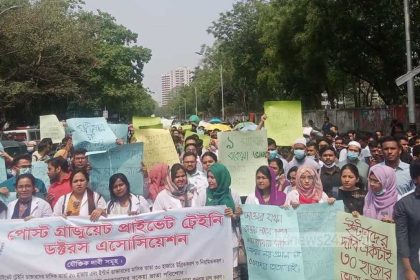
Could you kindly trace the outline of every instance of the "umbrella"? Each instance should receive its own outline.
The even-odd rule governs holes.
[[[234,128],[234,130],[247,131],[254,131],[258,127],[255,123],[251,122],[244,122],[237,124]]]
[[[200,118],[196,115],[191,115],[189,118],[189,120],[190,122],[198,124],[200,122]]]
[[[220,119],[215,117],[215,118],[210,119],[209,123],[214,124],[218,124],[222,122]]]
[[[209,131],[217,129],[221,131],[228,131],[232,130],[230,126],[222,124],[212,124],[208,125],[208,126],[204,128]]]

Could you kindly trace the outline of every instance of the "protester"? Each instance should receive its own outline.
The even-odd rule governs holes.
[[[72,192],[60,197],[54,207],[54,215],[69,216],[75,216],[90,217],[90,221],[97,221],[102,216],[106,216],[106,203],[103,196],[89,189],[89,175],[85,169],[73,170],[70,179]]]
[[[357,167],[352,164],[347,164],[342,167],[340,174],[341,178],[341,186],[338,192],[337,200],[342,200],[345,208],[345,212],[350,213],[356,212],[359,213],[363,213],[363,209],[366,193],[363,189],[363,184],[359,175]]]
[[[7,217],[9,219],[23,219],[27,220],[31,218],[40,218],[52,216],[52,210],[50,205],[44,200],[40,198],[34,196],[35,192],[35,177],[31,174],[22,174],[17,176],[16,181],[16,185],[17,199],[12,201],[8,204]]]
[[[181,164],[175,163],[171,168],[169,173],[167,177],[167,183],[165,189],[158,193],[153,205],[153,211],[157,211],[162,210],[167,211],[167,210],[190,207],[195,207],[200,205],[198,193],[194,185],[188,183],[187,172],[185,168]]]
[[[45,138],[41,140],[37,147],[37,151],[35,151],[32,155],[32,162],[40,161],[44,161],[45,162],[50,159],[49,153],[51,152],[52,142],[51,138]]]
[[[271,168],[267,166],[262,166],[257,169],[256,176],[256,184],[255,191],[248,196],[245,202],[245,204],[273,205],[280,206],[284,205],[286,198],[286,194],[281,190],[279,190],[276,180],[276,176],[275,171]]]
[[[398,141],[395,137],[391,136],[383,137],[381,142],[382,152],[384,156],[385,161],[377,165],[384,165],[388,166],[394,169],[397,180],[397,189],[399,198],[408,193],[414,189],[414,184],[411,183],[411,178],[409,172],[409,164],[406,163],[400,160],[402,149]]]
[[[74,150],[72,160],[71,158],[72,170],[81,169],[85,169],[89,172],[91,168],[86,155],[87,151],[87,150],[83,148],[79,148],[79,149]]]
[[[320,154],[323,165],[320,170],[320,176],[323,187],[323,191],[329,196],[327,197],[333,197],[337,198],[338,193],[338,189],[341,184],[340,168],[336,166],[336,154],[335,149],[331,146],[327,146],[320,150]]]
[[[365,198],[365,202],[362,215],[375,219],[388,221],[393,219],[393,210],[394,206],[397,201],[397,194],[396,176],[393,169],[384,165],[376,165],[371,168],[368,179],[368,192]]]
[[[58,157],[60,156],[64,158],[64,159],[68,159],[71,157],[71,153],[73,149],[72,138],[69,136],[67,136],[62,139],[61,147],[54,155],[54,157]]]
[[[367,178],[369,167],[366,163],[359,158],[362,149],[360,143],[359,143],[355,141],[351,141],[348,145],[347,152],[347,156],[346,160],[339,162],[338,167],[341,168],[345,165],[349,163],[353,164],[357,167],[359,174],[363,181],[362,182],[364,186],[366,186]]]
[[[275,177],[276,186],[278,190],[283,192],[290,184],[290,183],[286,178],[284,174],[283,163],[280,159],[276,158],[268,160],[269,167],[274,171]]]
[[[369,167],[370,167],[376,164],[380,163],[384,161],[384,159],[380,143],[375,140],[373,141],[371,141],[368,145],[371,156],[369,157],[368,162]]]
[[[410,166],[410,175],[415,185],[415,191],[405,196],[396,203],[394,213],[394,218],[396,226],[398,257],[401,258],[405,273],[405,279],[410,280],[419,279],[420,273],[419,253],[420,249],[420,211],[420,160],[414,160]]]
[[[0,194],[7,197],[10,192],[15,192],[16,180],[16,176],[24,174],[31,174],[32,172],[31,156],[28,154],[18,156],[13,159],[12,168],[13,177],[10,178],[5,181],[0,183]],[[44,199],[47,191],[45,185],[41,179],[35,178],[35,186],[36,196]]]
[[[415,145],[413,148],[413,152],[412,150],[413,156],[413,160],[417,160],[420,159],[420,145]]]
[[[233,266],[233,279],[240,279],[240,270],[238,264],[238,257],[239,243],[241,239],[239,231],[239,217],[241,213],[240,205],[241,205],[240,197],[238,194],[231,192],[230,186],[231,184],[231,179],[230,174],[226,167],[219,163],[214,163],[209,169],[207,174],[208,184],[206,195],[205,205],[210,206],[223,205],[227,207],[224,214],[232,218],[232,226]]]
[[[328,202],[330,204],[334,203],[335,198],[329,198],[323,191],[323,187],[318,173],[313,167],[309,166],[302,166],[298,168],[296,176],[296,189],[287,194],[285,205],[290,206],[296,207],[301,204],[307,204]]]
[[[328,131],[329,133],[332,126],[332,124],[331,124],[328,116],[325,116],[324,118],[324,122],[321,129],[322,129],[322,131],[324,134],[325,135]]]
[[[410,163],[413,159],[411,155],[411,150],[409,146],[409,142],[408,138],[404,136],[400,136],[398,139],[400,147],[401,147],[402,151],[400,155],[400,160],[408,164],[410,164]]]
[[[287,174],[287,179],[290,183],[290,185],[289,186],[285,188],[284,192],[287,194],[292,190],[295,190],[296,188],[296,178],[298,167],[296,166],[291,168],[290,168]]]
[[[280,159],[282,162],[282,164],[284,172],[287,172],[289,167],[288,168],[288,163],[286,159],[280,154],[278,152],[278,148],[276,143],[274,139],[270,138],[267,138],[268,147],[267,148],[267,158],[270,160],[276,158]]]
[[[183,166],[184,166],[186,171],[187,171],[188,182],[194,186],[199,193],[204,193],[208,185],[207,179],[203,172],[199,171],[197,167],[197,155],[191,152],[185,152],[183,156]]]
[[[107,203],[106,210],[107,215],[135,215],[150,212],[149,204],[144,197],[140,195],[136,195],[132,194],[130,188],[130,184],[127,178],[124,174],[120,173],[116,173],[110,177],[109,182],[109,189],[111,200]]]
[[[304,138],[300,138],[295,141],[295,142],[293,146],[293,151],[294,155],[293,160],[289,162],[288,167],[289,169],[295,166],[299,167],[305,165],[309,165],[313,167],[314,169],[319,170],[320,166],[312,159],[307,157],[306,154],[307,149],[306,148],[306,141]]]
[[[318,147],[317,143],[313,142],[308,142],[306,146],[307,146],[306,153],[306,157],[311,159],[313,160],[321,166],[322,166],[322,162],[319,161]]]
[[[167,182],[167,178],[169,170],[169,166],[167,164],[163,163],[159,163],[152,167],[150,171],[148,172],[149,178],[149,194],[148,199],[150,199],[153,203],[160,192],[166,188]]]
[[[201,160],[203,167],[203,171],[206,172],[208,171],[209,167],[215,163],[217,163],[217,157],[214,153],[210,152],[206,152],[202,155]]]
[[[48,160],[48,170],[47,174],[50,179],[51,184],[48,189],[48,194],[47,192],[46,200],[50,203],[51,207],[55,207],[54,206],[60,197],[69,193],[72,191],[70,182],[70,178],[71,174],[69,168],[67,160],[61,157],[56,157]]]

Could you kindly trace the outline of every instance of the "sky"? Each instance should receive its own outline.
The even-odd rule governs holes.
[[[219,14],[232,9],[232,5],[237,0],[85,0],[85,9],[91,11],[101,10],[114,16],[117,22],[138,34],[138,45],[151,49],[152,55],[150,62],[145,65],[143,86],[155,93],[151,96],[160,103],[161,97],[161,75],[180,66],[186,66],[194,69],[200,62],[202,57],[194,53],[199,51],[202,44],[211,45],[214,41],[214,37],[206,32],[207,28],[219,18]]]

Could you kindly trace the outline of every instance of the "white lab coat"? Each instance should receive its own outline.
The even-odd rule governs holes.
[[[164,189],[157,196],[155,201],[154,202],[152,212],[164,210],[165,211],[173,209],[178,209],[183,208],[180,200],[171,196],[168,190]],[[194,191],[193,197],[191,203],[191,207],[198,207],[202,206],[202,202],[203,198],[201,194],[200,194],[196,191]]]
[[[69,200],[72,193],[70,193],[60,197],[56,204],[55,203],[53,214],[56,216],[60,216],[66,213],[67,211],[67,205]],[[82,199],[79,214],[79,216],[89,217],[88,199],[87,195],[87,191],[85,191],[85,192]],[[94,193],[94,198],[95,208],[106,209],[106,203],[103,197],[99,194],[95,192]]]
[[[149,204],[146,199],[142,196],[138,196],[133,194],[130,194],[131,203],[131,207],[130,212],[136,212],[137,214],[146,213],[150,212],[150,208]],[[115,203],[116,204],[120,204],[117,200],[110,208],[109,215],[114,215],[113,211]],[[107,211],[109,206],[110,205],[111,201],[109,201],[106,206]]]
[[[44,200],[40,198],[33,196],[32,197],[30,216],[31,216],[35,218],[39,218],[52,216],[52,210],[50,204]],[[11,219],[13,215],[14,209],[18,201],[18,199],[11,201],[8,205],[7,215],[7,219]]]

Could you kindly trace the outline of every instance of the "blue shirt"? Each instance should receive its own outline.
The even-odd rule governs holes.
[[[406,163],[400,160],[398,166],[394,169],[395,171],[397,182],[397,189],[399,197],[400,198],[405,194],[411,191],[415,188],[414,184],[412,182],[411,177],[409,171],[409,164]],[[385,161],[380,163],[377,164],[379,165],[386,165]]]

